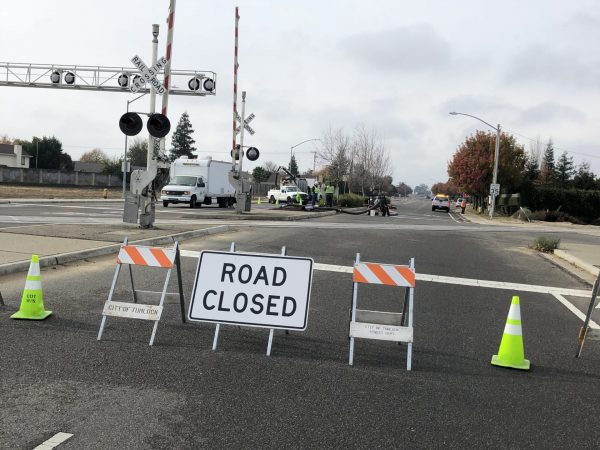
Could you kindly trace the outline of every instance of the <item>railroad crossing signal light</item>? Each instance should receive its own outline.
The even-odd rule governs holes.
[[[122,115],[119,121],[119,127],[122,132],[128,136],[134,136],[138,134],[141,130],[143,126],[142,120],[138,114],[133,112],[130,112]]]
[[[206,78],[203,84],[204,90],[210,92],[212,92],[213,91],[215,87],[215,81],[209,78]]]
[[[249,147],[246,152],[246,156],[248,160],[253,161],[257,160],[259,157],[259,151],[257,148],[253,147]]]
[[[151,136],[158,138],[163,138],[169,133],[170,129],[170,121],[166,116],[162,114],[157,113],[151,115],[148,120],[147,124],[147,128]]]
[[[117,80],[120,87],[127,87],[129,82],[129,78],[128,74],[124,73],[122,73],[118,78],[118,80]]]
[[[57,84],[60,83],[61,79],[61,75],[59,71],[53,71],[50,77],[51,81],[53,84]]]
[[[196,77],[189,79],[188,85],[189,89],[193,91],[197,91],[200,87],[200,79]]]
[[[74,83],[75,81],[75,77],[74,73],[70,72],[67,72],[64,77],[64,79],[65,83],[70,85]]]

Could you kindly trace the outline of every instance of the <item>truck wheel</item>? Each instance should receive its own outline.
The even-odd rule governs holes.
[[[196,198],[195,196],[192,196],[190,202],[190,208],[196,208],[197,205]]]
[[[286,201],[288,205],[291,205],[292,204],[292,200],[291,197],[287,197]]]
[[[275,198],[272,194],[269,199],[269,203],[275,204],[276,202]]]
[[[167,201],[163,201],[163,207],[168,207],[169,203]]]
[[[219,208],[224,208],[226,206],[225,203],[224,199],[220,198],[217,198],[217,203]]]

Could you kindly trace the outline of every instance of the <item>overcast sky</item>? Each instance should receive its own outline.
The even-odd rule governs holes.
[[[466,136],[486,126],[468,117],[447,115],[450,110],[468,113],[517,133],[518,140],[529,150],[529,138],[554,139],[557,156],[566,149],[578,163],[586,159],[596,174],[600,174],[600,51],[600,2],[589,0],[492,1],[302,0],[207,1],[177,0],[173,49],[173,69],[213,70],[218,75],[216,97],[170,96],[169,113],[173,130],[182,113],[188,110],[200,156],[211,155],[216,159],[228,159],[232,140],[231,127],[235,6],[240,6],[239,91],[247,90],[247,113],[254,112],[254,137],[246,135],[245,142],[262,150],[257,165],[268,161],[288,165],[291,146],[308,139],[321,137],[325,129],[342,127],[350,133],[359,123],[378,131],[393,161],[393,180],[413,186],[447,180],[447,163]],[[130,58],[137,53],[148,62],[151,58],[151,23],[161,24],[159,55],[165,55],[167,0],[123,1],[45,1],[1,1],[0,49],[2,61],[47,64],[68,64],[131,67]],[[111,156],[123,154],[124,136],[116,125],[133,94],[0,87],[0,134],[29,140],[33,136],[56,136],[75,161],[86,151],[98,146]],[[309,142],[294,149],[301,170],[311,168],[319,142]],[[145,96],[133,109],[148,110],[148,100]]]

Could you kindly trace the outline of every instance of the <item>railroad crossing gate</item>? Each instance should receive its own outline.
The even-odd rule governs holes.
[[[155,247],[128,245],[127,238],[125,238],[118,255],[116,268],[108,298],[103,309],[101,322],[97,340],[101,340],[105,325],[108,316],[154,321],[154,324],[149,344],[153,345],[159,321],[161,317],[165,298],[168,295],[179,295],[182,320],[185,324],[185,303],[183,294],[181,273],[180,254],[177,240],[171,249]],[[150,291],[140,290],[135,288],[131,266],[143,266],[166,270],[166,277],[162,291]],[[133,303],[127,302],[117,302],[112,300],[120,271],[123,264],[128,266],[131,283]],[[138,303],[137,293],[154,294],[160,294],[160,301],[158,305],[142,304]],[[173,268],[176,268],[178,280],[178,293],[168,293],[167,289]]]
[[[349,329],[350,346],[349,353],[349,365],[353,365],[354,351],[354,342],[355,338],[403,342],[407,343],[407,370],[411,370],[412,360],[413,325],[413,307],[415,280],[414,257],[410,260],[409,265],[396,265],[365,262],[360,262],[360,254],[357,254],[353,270],[353,288],[351,312],[351,319]],[[404,287],[404,299],[401,313],[358,309],[358,283],[369,284],[376,284],[400,287]]]

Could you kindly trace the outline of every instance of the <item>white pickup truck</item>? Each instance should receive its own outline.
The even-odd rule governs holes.
[[[269,203],[276,203],[276,201],[285,202],[289,205],[290,204],[297,203],[296,198],[297,194],[300,193],[301,203],[305,206],[309,201],[309,197],[307,193],[300,191],[297,186],[293,185],[284,185],[277,189],[273,189],[269,190],[267,195]]]

